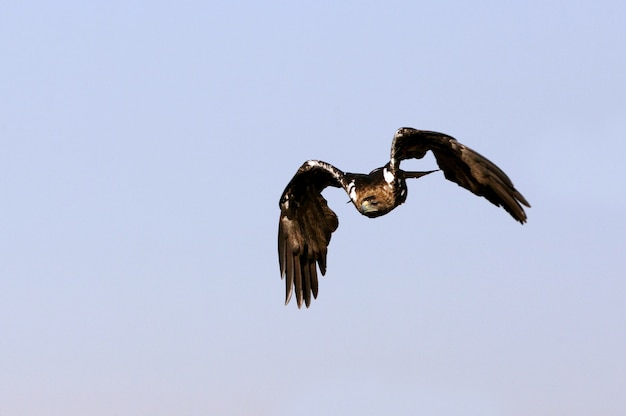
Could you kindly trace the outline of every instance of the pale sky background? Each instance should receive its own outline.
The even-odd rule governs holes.
[[[626,414],[626,170],[626,3],[622,1],[315,1],[212,2],[202,1],[3,1],[0,6],[0,416],[225,415],[350,415],[569,416]],[[401,125],[446,132],[499,164],[532,205],[527,225],[519,225],[502,210],[434,174],[410,183],[407,204],[374,221],[358,214],[343,191],[332,189],[324,193],[341,222],[330,244],[327,275],[321,280],[319,297],[308,310],[284,305],[284,283],[279,276],[276,246],[279,196],[303,160],[322,159],[345,171],[366,172],[387,162],[392,134]],[[435,166],[433,158],[407,165],[426,170]]]

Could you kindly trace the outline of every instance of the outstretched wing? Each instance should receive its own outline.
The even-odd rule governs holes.
[[[328,207],[327,202],[321,194],[322,190],[329,186],[347,189],[342,171],[327,163],[310,159],[300,167],[285,189],[280,199],[280,215],[278,237],[278,247],[281,278],[286,277],[286,305],[289,301],[294,288],[299,309],[305,303],[308,308],[312,295],[316,299],[318,291],[317,265],[323,276],[326,271],[326,262],[327,248],[332,234],[338,227],[337,215]]]
[[[501,206],[515,219],[521,223],[525,223],[527,216],[522,206],[531,207],[525,198],[517,191],[509,178],[504,172],[488,159],[449,136],[442,133],[418,130],[410,128],[400,128],[396,133],[392,142],[390,166],[394,170],[398,169],[402,160],[413,158],[422,158],[428,150],[432,151],[440,168],[447,179],[456,183],[477,195],[482,196],[497,206]]]

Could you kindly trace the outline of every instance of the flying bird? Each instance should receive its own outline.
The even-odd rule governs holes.
[[[280,213],[278,237],[278,249],[281,278],[286,278],[286,305],[295,291],[298,308],[304,303],[308,309],[312,296],[316,299],[318,292],[317,267],[323,276],[326,272],[327,250],[332,234],[338,227],[338,217],[328,206],[321,193],[327,186],[343,188],[358,211],[369,218],[375,218],[386,214],[406,201],[407,195],[406,179],[419,178],[438,170],[414,172],[400,170],[400,162],[407,159],[421,159],[428,151],[432,152],[445,178],[503,208],[516,220],[523,224],[528,219],[522,206],[531,207],[526,200],[503,171],[486,158],[448,135],[438,132],[404,128],[397,129],[393,138],[389,163],[366,174],[346,173],[326,162],[308,159],[298,170],[286,187],[280,199]]]

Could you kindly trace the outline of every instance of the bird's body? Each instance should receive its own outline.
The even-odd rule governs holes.
[[[294,287],[299,307],[304,303],[309,306],[312,294],[315,299],[318,291],[317,268],[325,275],[327,249],[332,233],[338,228],[338,219],[321,194],[322,190],[329,186],[343,188],[359,212],[368,217],[373,218],[385,215],[406,201],[407,193],[406,179],[424,176],[436,171],[414,172],[403,171],[399,167],[401,161],[410,158],[422,158],[428,150],[433,152],[439,166],[446,178],[502,207],[518,221],[524,223],[527,217],[521,205],[530,206],[503,171],[487,159],[445,134],[408,128],[397,129],[393,139],[390,160],[386,165],[367,174],[345,173],[328,163],[316,160],[309,160],[300,167],[283,192],[279,204],[281,211],[279,223],[278,246],[281,277],[286,277],[286,303],[288,303]]]
[[[373,218],[384,215],[406,201],[407,193],[407,186],[405,178],[406,172],[399,170],[392,172],[387,164],[385,167],[375,169],[367,175],[361,174],[346,174],[345,178],[348,182],[348,193],[357,210],[362,214],[368,217]],[[435,171],[428,171],[426,172],[410,172],[411,177],[419,177]]]

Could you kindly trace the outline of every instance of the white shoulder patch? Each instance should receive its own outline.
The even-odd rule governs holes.
[[[386,168],[383,169],[383,174],[385,181],[389,184],[391,184],[395,179],[395,177],[392,172],[391,172]]]
[[[350,197],[354,202],[356,199],[355,182],[353,179],[348,185],[348,192]]]

